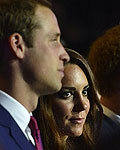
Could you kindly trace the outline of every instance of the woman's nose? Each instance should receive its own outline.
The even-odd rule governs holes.
[[[86,103],[82,97],[81,95],[80,95],[76,97],[74,104],[74,109],[73,107],[74,111],[78,112],[83,111],[86,109],[88,108],[86,107],[88,107]]]

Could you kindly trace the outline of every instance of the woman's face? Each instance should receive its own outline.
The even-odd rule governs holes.
[[[88,98],[88,89],[89,87],[87,79],[84,73],[79,66],[78,66],[74,64],[67,64],[65,68],[65,75],[62,82],[62,89],[54,96],[53,97],[53,111],[55,119],[59,128],[63,135],[72,136],[72,137],[79,136],[81,135],[83,130],[83,126],[85,122],[86,118],[90,108],[90,102]]]

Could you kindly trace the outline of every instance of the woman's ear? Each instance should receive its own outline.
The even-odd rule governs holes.
[[[9,38],[9,42],[11,49],[14,54],[14,56],[15,54],[17,58],[22,59],[23,59],[25,52],[25,43],[22,36],[18,33],[13,33]]]

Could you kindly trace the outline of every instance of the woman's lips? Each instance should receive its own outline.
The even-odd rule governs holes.
[[[83,123],[84,118],[72,118],[68,120],[73,123],[79,124]]]

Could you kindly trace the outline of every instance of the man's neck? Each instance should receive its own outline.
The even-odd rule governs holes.
[[[1,77],[0,78],[0,90],[4,91],[5,92],[11,96],[24,106],[28,111],[28,112],[32,112],[37,107],[38,99],[38,95],[29,88],[28,89],[27,84],[21,84],[22,82],[21,83],[19,79],[19,83],[18,85],[17,81],[13,81],[13,80],[9,82],[10,81]]]

